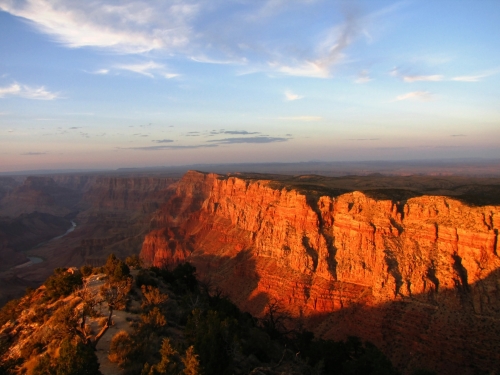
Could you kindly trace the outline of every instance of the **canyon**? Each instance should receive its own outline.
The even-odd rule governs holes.
[[[148,230],[151,215],[169,196],[168,186],[179,179],[168,177],[147,177],[112,173],[110,174],[64,174],[10,178],[0,178],[0,187],[4,187],[0,202],[0,305],[13,298],[19,297],[27,287],[37,287],[58,267],[80,266],[84,264],[101,265],[111,252],[123,258],[139,253],[144,237]],[[40,258],[44,262],[21,268],[15,268],[29,261],[28,257]],[[48,240],[63,235],[72,225],[72,221],[77,224],[76,229],[61,238],[53,241]]]
[[[161,267],[188,261],[196,266],[198,274],[207,284],[221,289],[243,309],[262,317],[269,302],[278,302],[296,323],[313,331],[318,337],[340,339],[353,335],[375,342],[402,372],[425,368],[441,373],[475,373],[500,369],[500,265],[498,238],[500,223],[500,206],[467,204],[467,200],[438,195],[425,195],[412,190],[400,189],[393,180],[392,188],[345,192],[338,185],[334,188],[318,183],[310,190],[303,183],[318,178],[305,176],[293,182],[298,189],[287,187],[291,183],[245,176],[225,176],[194,172],[186,174],[175,187],[175,193],[151,218],[151,231],[144,239],[141,256],[145,263]],[[449,182],[444,180],[433,189],[450,189]],[[462,186],[461,197],[472,198],[470,190]],[[378,198],[391,195],[405,198],[401,200]],[[334,191],[334,195],[322,195],[327,190]]]
[[[445,374],[471,374],[494,371],[500,367],[500,268],[498,232],[500,225],[500,179],[425,175],[395,176],[379,175],[329,177],[314,175],[286,175],[251,173],[231,173],[219,174],[191,171],[184,174],[138,173],[134,170],[113,173],[61,174],[0,179],[0,304],[20,294],[28,286],[39,286],[54,268],[87,265],[100,266],[111,252],[122,258],[138,253],[147,265],[170,267],[189,260],[196,268],[198,276],[208,287],[226,294],[242,309],[261,317],[270,303],[276,303],[287,317],[290,328],[306,328],[319,338],[336,339],[358,336],[377,345],[404,374],[422,368]],[[26,262],[28,256],[41,258],[44,262],[21,268],[14,268]],[[46,241],[65,233],[72,222],[77,223],[76,229],[58,240]]]

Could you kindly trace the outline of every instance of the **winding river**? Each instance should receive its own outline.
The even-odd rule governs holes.
[[[61,235],[55,237],[47,241],[40,243],[33,247],[33,249],[37,248],[41,246],[60,239],[64,237],[75,230],[75,229],[77,225],[72,219],[71,224],[72,226],[64,233]],[[29,261],[14,267],[12,268],[16,269],[28,267],[43,262],[43,259],[39,257],[30,257],[28,256]]]

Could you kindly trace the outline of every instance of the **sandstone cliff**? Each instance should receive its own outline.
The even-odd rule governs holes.
[[[351,192],[334,197],[273,188],[271,182],[190,172],[178,184],[174,195],[155,214],[151,222],[152,230],[143,243],[141,255],[146,262],[158,266],[188,260],[195,264],[201,277],[222,288],[244,309],[256,314],[262,314],[268,301],[274,297],[318,335],[335,338],[358,335],[375,343],[404,371],[424,367],[443,373],[473,373],[478,370],[493,370],[500,367],[500,290],[498,230],[500,226],[500,206],[469,207],[456,200],[441,196],[418,196],[402,202],[372,199],[360,192]]]

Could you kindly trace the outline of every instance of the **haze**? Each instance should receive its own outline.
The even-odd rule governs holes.
[[[204,1],[98,1],[0,0],[0,172],[34,169],[140,167],[197,163],[392,160],[475,158],[500,159],[500,30],[498,1],[334,1],[330,0]]]

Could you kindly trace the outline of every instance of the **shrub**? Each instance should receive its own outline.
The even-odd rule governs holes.
[[[113,281],[118,281],[126,279],[130,274],[130,270],[128,266],[113,254],[110,254],[107,259],[106,263],[104,267],[105,272],[109,277]]]
[[[129,356],[132,351],[133,345],[133,340],[127,332],[122,330],[115,335],[111,341],[109,353],[108,357],[110,361],[116,363],[122,368],[126,365]]]
[[[125,259],[125,264],[130,267],[140,269],[138,268],[142,268],[142,261],[137,254],[133,254],[135,255],[130,256]]]
[[[85,345],[80,342],[73,344],[68,340],[64,340],[61,345],[59,358],[57,359],[56,370],[56,375],[96,375],[101,374],[99,370],[99,365],[97,357],[93,349],[89,346]]]
[[[83,265],[80,269],[82,276],[86,277],[90,276],[93,272],[93,270],[92,266],[88,265]]]
[[[83,284],[82,275],[79,271],[73,273],[67,272],[66,268],[56,268],[53,275],[50,276],[45,282],[47,296],[50,298],[55,299],[66,296],[72,293],[75,289]]]

